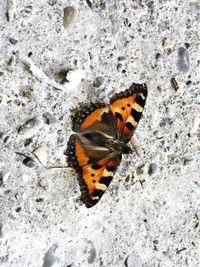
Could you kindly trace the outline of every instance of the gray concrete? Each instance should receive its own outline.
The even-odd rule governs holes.
[[[200,65],[199,41],[200,5],[198,0],[154,0],[113,0],[109,1],[91,0],[66,0],[26,1],[2,0],[0,11],[0,137],[0,263],[1,267],[20,267],[24,266],[39,267],[93,266],[164,267],[193,267],[200,266],[199,222],[200,212],[199,140],[199,101]],[[75,174],[66,169],[47,169],[46,166],[65,165],[66,159],[63,152],[71,132],[71,110],[79,106],[81,102],[106,101],[116,92],[126,89],[133,82],[144,82],[148,85],[149,93],[144,113],[136,134],[143,151],[143,157],[139,158],[134,154],[124,157],[112,183],[100,202],[92,209],[85,208],[79,200],[80,193]],[[171,83],[173,76],[177,82],[178,86]]]

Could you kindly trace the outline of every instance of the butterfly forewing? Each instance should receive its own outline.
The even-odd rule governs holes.
[[[147,88],[145,84],[137,84],[133,83],[131,87],[125,91],[114,95],[111,99],[110,102],[110,108],[116,121],[117,126],[122,136],[124,141],[126,142],[130,141],[131,138],[137,126],[142,114],[146,100],[147,96]]]

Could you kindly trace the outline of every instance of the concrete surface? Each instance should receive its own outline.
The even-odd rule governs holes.
[[[0,11],[0,138],[0,266],[5,267],[39,266],[44,267],[110,266],[147,267],[193,267],[200,266],[200,221],[199,132],[200,38],[199,34],[200,12],[200,2],[193,0],[134,0],[86,0],[2,1]],[[134,154],[124,158],[114,180],[98,205],[91,209],[85,208],[79,200],[80,193],[76,175],[66,169],[47,169],[46,166],[65,165],[66,160],[63,152],[71,132],[71,119],[72,109],[79,107],[81,102],[106,101],[116,92],[126,89],[133,82],[144,82],[148,84],[149,94],[145,110],[136,134],[144,154],[140,159]],[[177,81],[172,84],[172,77]]]

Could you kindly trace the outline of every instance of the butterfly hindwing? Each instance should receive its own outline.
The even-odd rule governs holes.
[[[75,168],[78,173],[79,183],[82,192],[81,199],[87,207],[91,207],[95,205],[100,199],[109,185],[113,177],[114,172],[119,164],[121,159],[116,159],[102,156],[102,160],[99,157],[98,162],[94,156],[93,160],[88,156],[91,152],[91,148],[84,147],[83,141],[81,139],[78,135],[72,135],[68,142],[68,147],[67,151],[68,153],[68,162],[71,167]],[[92,152],[95,154],[95,151]]]
[[[137,84],[133,83],[131,87],[123,92],[116,94],[111,98],[110,103],[110,108],[116,120],[116,123],[121,134],[124,138],[125,141],[127,142],[131,139],[132,135],[136,128],[141,117],[143,111],[147,96],[147,88],[145,84]]]

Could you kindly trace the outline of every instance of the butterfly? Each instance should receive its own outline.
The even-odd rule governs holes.
[[[68,165],[76,170],[81,191],[81,199],[88,209],[89,208],[97,204],[113,179],[113,175],[120,163],[122,158],[122,154],[128,154],[132,152],[131,148],[127,145],[131,139],[141,117],[145,104],[147,96],[147,88],[146,84],[139,84],[133,83],[130,88],[122,92],[115,94],[110,100],[110,104],[98,103],[93,104],[78,111],[73,120],[73,130],[75,133],[70,136],[67,146]]]

